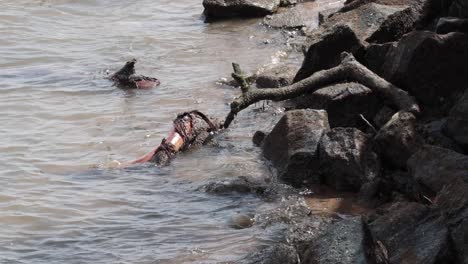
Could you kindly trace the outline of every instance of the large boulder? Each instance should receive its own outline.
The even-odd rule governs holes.
[[[344,128],[338,127],[324,133],[319,144],[320,169],[324,182],[337,190],[344,191],[348,190],[353,191],[359,191],[362,185],[372,181],[378,177],[380,172],[380,162],[378,156],[372,149],[372,141],[366,134],[355,128]]]
[[[302,259],[301,263],[308,264],[325,264],[348,263],[364,264],[373,262],[367,261],[365,244],[366,234],[363,227],[363,223],[361,217],[353,217],[338,222],[329,227],[325,234],[312,242],[302,254]]]
[[[409,91],[413,95],[421,102],[428,105],[439,106],[450,105],[453,101],[461,96],[468,82],[468,73],[465,62],[468,61],[468,34],[458,33],[451,33],[444,35],[439,35],[433,32],[423,31],[413,31],[402,38],[395,47],[391,49],[387,52],[385,62],[382,67],[382,76],[399,87]]]
[[[408,159],[418,148],[420,144],[418,135],[416,129],[416,118],[412,113],[406,112],[397,112],[378,132],[374,139],[377,145],[378,151],[389,165],[399,168],[406,168],[406,163]]]
[[[324,69],[328,69],[338,65],[341,61],[340,54],[344,51],[353,53],[357,53],[363,46],[353,30],[348,25],[339,25],[337,26],[325,31],[319,37],[315,38],[308,49],[301,67],[294,78],[294,82],[300,81],[308,77],[317,71]]]
[[[468,33],[468,19],[461,19],[449,17],[443,17],[438,20],[436,27],[436,32],[439,34],[446,34],[452,32],[457,32]]]
[[[462,97],[455,105],[451,110],[447,119],[446,128],[448,135],[460,145],[466,149],[468,149],[468,88]]]
[[[274,13],[278,8],[280,4],[280,0],[204,0],[203,5],[205,9],[204,12],[207,20],[211,20],[216,19],[234,17],[260,17]]]
[[[419,184],[432,195],[437,193],[446,185],[455,182],[461,181],[468,182],[468,156],[446,149],[433,146],[427,145],[412,155],[408,161],[408,168],[411,172],[412,176],[417,182]]]
[[[360,116],[361,113],[366,119],[371,120],[377,113],[381,102],[377,95],[368,88],[358,83],[339,83],[318,90],[313,93],[304,95],[288,101],[285,107],[290,107],[296,109],[323,109],[327,111],[330,125],[332,127],[357,127],[363,129],[367,128],[367,125],[365,124]]]
[[[306,45],[310,45],[302,66],[294,79],[294,83],[311,76],[315,71],[331,68],[338,65],[340,61],[340,54],[344,51],[353,53],[358,60],[362,57],[363,47],[367,45],[365,41],[377,31],[382,23],[388,16],[404,8],[400,6],[388,6],[370,3],[345,13],[337,13],[325,21],[318,30],[311,32]]]
[[[453,258],[449,240],[448,242],[449,231],[443,218],[439,217],[437,213],[433,213],[429,207],[416,203],[395,203],[382,216],[378,217],[368,225],[374,240],[376,244],[385,249],[388,256],[388,263],[393,264],[409,263],[414,264],[446,264],[453,263]]]
[[[327,112],[322,110],[308,110],[299,110],[289,111],[284,115],[265,139],[262,146],[264,156],[271,161],[278,171],[279,178],[286,182],[299,186],[305,183],[319,183],[318,172],[318,145],[323,133],[330,128],[328,121]]]

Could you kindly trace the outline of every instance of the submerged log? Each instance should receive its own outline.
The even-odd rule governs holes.
[[[149,89],[159,85],[160,81],[156,78],[139,75],[135,74],[135,64],[137,61],[136,59],[132,59],[125,64],[120,70],[111,75],[109,79],[113,81],[116,85],[122,88],[139,89]]]
[[[273,88],[259,89],[248,86],[245,77],[237,64],[233,64],[234,72],[233,76],[241,85],[242,91],[242,95],[231,103],[231,110],[227,116],[223,125],[224,129],[228,127],[239,112],[251,105],[262,100],[267,100],[280,101],[293,98],[307,93],[311,93],[319,89],[332,84],[348,81],[357,82],[367,87],[387,101],[395,108],[417,114],[420,112],[419,106],[414,99],[405,91],[395,86],[371,71],[356,60],[352,54],[343,52],[341,56],[341,63],[337,66],[333,68],[316,72],[312,76],[291,85],[280,88]]]
[[[163,139],[160,145],[151,152],[123,166],[126,166],[139,163],[152,162],[159,166],[163,166],[168,165],[178,152],[184,151],[194,146],[198,146],[203,144],[210,140],[213,134],[219,129],[220,125],[212,122],[207,116],[196,110],[183,113],[178,115],[174,122],[174,127],[167,137]]]

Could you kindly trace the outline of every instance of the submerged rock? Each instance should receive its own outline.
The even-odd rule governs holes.
[[[280,179],[296,186],[299,186],[305,183],[317,183],[319,179],[317,178],[318,160],[317,149],[322,133],[330,128],[328,121],[327,112],[322,110],[308,110],[300,110],[288,111],[275,126],[271,132],[265,139],[262,148],[264,156],[271,161],[276,168]]]
[[[232,179],[226,179],[218,181],[211,182],[198,189],[208,193],[221,194],[229,194],[234,192],[243,193],[252,193],[263,194],[267,188],[266,183],[260,180],[255,179],[251,177],[244,176],[240,176]]]
[[[374,139],[377,145],[377,148],[387,164],[400,168],[406,168],[406,163],[409,157],[417,150],[420,145],[419,138],[416,129],[416,118],[412,113],[406,112],[398,112],[392,116],[392,117],[378,132]]]
[[[331,127],[357,127],[363,129],[368,128],[367,124],[365,124],[360,116],[361,114],[370,121],[374,115],[375,115],[381,102],[377,95],[368,88],[358,83],[339,83],[318,90],[311,94],[307,94],[288,101],[287,106],[288,107],[296,109],[322,109],[327,110],[329,122]]]
[[[205,7],[204,13],[207,19],[207,20],[211,20],[224,18],[235,17],[261,17],[276,12],[280,4],[280,0],[204,0],[203,3],[204,9]]]
[[[360,50],[363,46],[353,30],[348,25],[339,25],[327,31],[322,32],[318,37],[314,38],[308,49],[301,67],[294,78],[294,82],[300,81],[310,76],[317,71],[331,68],[338,65],[341,60],[340,54],[344,51],[354,53]]]
[[[339,127],[325,132],[320,141],[319,146],[320,168],[321,174],[325,183],[333,187],[337,190],[343,191],[348,190],[355,191],[359,191],[362,185],[372,181],[380,175],[380,162],[377,154],[373,152],[371,139],[357,128],[343,128]]]

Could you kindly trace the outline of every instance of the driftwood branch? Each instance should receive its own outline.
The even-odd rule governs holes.
[[[399,110],[409,111],[417,115],[420,111],[419,107],[414,99],[405,91],[400,89],[374,73],[357,61],[352,54],[343,52],[340,65],[333,68],[316,72],[311,76],[299,82],[280,88],[274,88],[260,89],[249,87],[238,64],[233,64],[234,71],[233,78],[239,81],[242,89],[242,95],[231,103],[231,110],[225,120],[223,127],[227,128],[239,112],[251,105],[262,100],[267,100],[280,101],[297,97],[304,94],[313,92],[319,89],[336,83],[347,82],[357,82],[367,87],[387,101]]]

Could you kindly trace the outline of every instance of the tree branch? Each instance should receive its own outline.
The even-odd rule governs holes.
[[[242,95],[231,103],[231,110],[225,120],[223,127],[227,128],[239,112],[251,105],[262,100],[267,100],[280,101],[297,97],[307,93],[312,93],[319,89],[336,83],[353,81],[361,84],[367,87],[390,103],[399,110],[403,110],[418,114],[420,111],[419,107],[415,100],[407,92],[400,89],[374,73],[358,62],[351,53],[342,52],[341,64],[333,68],[316,72],[311,76],[299,82],[280,88],[274,88],[260,89],[249,87],[245,80],[240,69],[239,65],[233,64],[234,71],[233,78],[245,81],[245,84],[240,82],[242,88]]]

